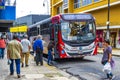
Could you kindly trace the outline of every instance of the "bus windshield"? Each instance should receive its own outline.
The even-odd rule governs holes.
[[[65,21],[67,22],[63,21],[61,24],[61,28],[62,36],[63,40],[68,41],[78,41],[82,42],[92,40],[96,39],[95,38],[95,25],[93,21],[75,21],[77,22],[73,21],[69,22]]]

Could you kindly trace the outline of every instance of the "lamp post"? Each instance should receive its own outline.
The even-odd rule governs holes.
[[[49,4],[48,0],[44,0],[43,2],[43,6],[44,8],[47,4],[47,13],[49,16]],[[45,3],[46,3],[46,4],[45,5]]]
[[[16,0],[15,0],[13,4],[13,6],[16,6]]]
[[[108,12],[107,21],[106,25],[107,23],[107,38],[109,41],[110,37],[110,32],[109,28],[110,22],[110,0],[108,0]]]

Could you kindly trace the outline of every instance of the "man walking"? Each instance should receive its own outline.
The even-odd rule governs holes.
[[[21,43],[23,47],[21,60],[22,62],[22,67],[24,67],[24,57],[25,59],[25,66],[28,67],[28,62],[30,53],[31,45],[29,39],[28,41],[28,36],[26,35],[24,35],[22,41],[21,39]]]
[[[114,60],[112,58],[112,47],[110,45],[110,41],[109,40],[105,40],[104,45],[103,55],[101,63],[104,65],[102,66],[107,66],[105,65],[109,66],[108,65],[110,66],[109,69],[106,69],[104,70],[107,76],[106,80],[107,79],[108,79],[112,80],[115,76],[113,74],[111,69],[114,67]]]
[[[34,42],[33,47],[33,48],[36,53],[36,58],[35,56],[36,60],[34,61],[36,61],[36,65],[40,64],[39,63],[39,61],[42,66],[43,64],[43,49],[42,36],[40,35],[38,35],[37,40]]]
[[[22,45],[19,41],[15,40],[17,39],[17,35],[13,35],[13,40],[12,40],[8,43],[7,52],[7,57],[10,61],[11,59],[10,70],[10,75],[13,75],[14,73],[14,60],[16,65],[16,70],[18,78],[22,77],[20,75],[20,61],[22,50]]]

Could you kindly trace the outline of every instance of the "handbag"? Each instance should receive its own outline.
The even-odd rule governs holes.
[[[9,66],[12,62],[9,58],[7,63]]]
[[[109,72],[111,71],[111,66],[109,62],[107,62],[103,67],[103,71],[106,72],[106,71]]]

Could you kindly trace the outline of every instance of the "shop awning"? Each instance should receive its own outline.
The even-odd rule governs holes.
[[[100,30],[107,29],[107,26],[104,26],[100,27],[96,27],[97,30]],[[109,29],[116,29],[120,28],[120,24],[119,26],[109,26]]]
[[[15,26],[17,27],[12,27],[10,28],[10,32],[27,32],[27,26],[17,26],[19,27]]]

